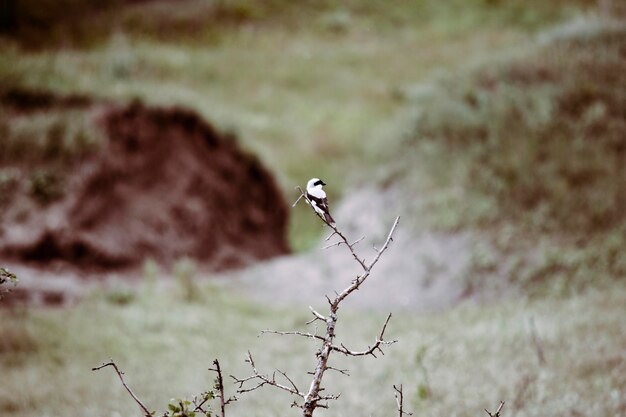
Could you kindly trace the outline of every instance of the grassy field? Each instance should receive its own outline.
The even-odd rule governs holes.
[[[393,384],[404,383],[408,407],[421,416],[475,416],[505,400],[507,404],[503,415],[528,416],[596,415],[617,416],[626,412],[626,333],[623,325],[625,288],[593,290],[572,298],[504,301],[490,307],[462,306],[444,314],[421,316],[397,312],[391,322],[387,338],[400,340],[377,359],[333,358],[333,366],[350,369],[351,377],[330,373],[326,386],[329,392],[342,392],[342,396],[325,415],[394,415]],[[69,309],[4,312],[0,326],[0,365],[5,383],[0,384],[0,412],[14,416],[91,416],[138,415],[138,410],[110,369],[91,373],[90,368],[113,357],[122,368],[130,385],[152,409],[163,412],[170,398],[189,397],[211,387],[214,376],[207,369],[218,356],[226,373],[245,377],[249,371],[243,360],[249,348],[259,368],[271,373],[275,367],[289,373],[299,385],[306,386],[309,377],[304,372],[314,367],[314,343],[284,336],[257,336],[262,329],[304,330],[308,309],[289,310],[254,304],[211,286],[203,289],[201,301],[185,302],[178,287],[167,291],[141,290],[131,299],[119,297],[119,291],[97,295]],[[231,408],[230,415],[261,416],[298,415],[288,395],[268,389],[242,396]],[[339,322],[339,339],[353,349],[370,345],[385,316],[366,312],[345,311]],[[533,331],[546,359],[544,365],[539,362]],[[226,392],[235,393],[229,382]]]

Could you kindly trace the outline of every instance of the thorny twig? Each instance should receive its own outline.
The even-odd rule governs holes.
[[[270,385],[301,397],[305,402],[301,405],[295,403],[291,405],[302,408],[304,417],[311,417],[316,408],[328,408],[328,404],[322,402],[339,398],[339,395],[320,395],[323,390],[321,383],[325,371],[331,369],[347,375],[347,371],[331,367],[328,362],[331,353],[335,351],[350,356],[362,356],[371,355],[376,357],[376,352],[384,353],[380,346],[395,343],[395,341],[384,341],[384,333],[391,317],[389,313],[376,342],[365,351],[351,351],[342,344],[338,345],[334,344],[335,334],[335,328],[338,318],[337,313],[341,302],[362,285],[370,275],[372,270],[389,246],[399,222],[399,217],[396,218],[381,249],[376,249],[376,254],[373,260],[368,263],[356,253],[354,247],[366,237],[364,236],[351,243],[335,224],[328,223],[325,218],[313,210],[316,215],[333,231],[325,240],[330,240],[335,235],[339,237],[339,241],[328,245],[324,248],[343,245],[347,247],[355,261],[360,265],[362,272],[342,292],[336,292],[333,299],[326,296],[330,311],[328,315],[322,315],[309,306],[313,317],[307,324],[320,320],[326,323],[326,331],[324,336],[305,332],[293,331],[280,331],[266,330],[261,333],[272,333],[282,335],[295,335],[315,340],[319,340],[323,343],[316,354],[318,360],[310,387],[306,393],[301,392],[287,375],[279,370],[292,386],[280,385],[272,374],[272,378],[261,374],[257,370],[250,353],[247,360],[252,366],[253,375],[242,379],[231,376],[239,385],[239,393],[253,391],[265,385]],[[311,201],[300,187],[295,188],[300,191],[300,195],[293,205],[294,207],[302,198],[312,207]],[[249,381],[253,381],[257,384],[249,388],[244,388],[244,384]]]
[[[498,408],[497,409],[494,413],[489,412],[486,408],[484,411],[491,417],[500,417],[500,413],[505,403],[503,402],[505,401],[501,401]]]
[[[271,334],[286,335],[292,335],[301,336],[307,338],[322,340],[323,342],[324,338],[324,337],[314,334],[296,331],[282,331],[268,330],[264,330],[260,332],[262,333],[260,334],[265,334],[267,333]]]
[[[123,377],[124,373],[120,370],[114,361],[111,358],[108,363],[105,363],[100,366],[92,368],[92,371],[96,371],[108,366],[112,366],[117,374],[123,386],[136,403],[139,405],[143,412],[145,417],[151,417],[153,413],[151,413],[143,403],[139,399],[129,387],[126,383]]]
[[[130,388],[125,381],[123,376],[125,372],[122,372],[114,361],[110,358],[109,362],[103,364],[97,367],[92,368],[92,371],[96,371],[108,366],[113,367],[119,378],[123,386],[132,398],[139,406],[142,410],[144,417],[150,417],[154,416],[154,412],[150,412],[144,404]],[[217,376],[215,388],[219,393],[216,397],[220,399],[220,405],[221,417],[225,417],[225,406],[237,400],[235,396],[225,399],[223,381],[220,365],[218,360],[216,358],[213,362],[216,368],[209,368],[209,370],[216,372]],[[208,392],[201,395],[202,400],[200,401],[197,395],[193,397],[192,402],[194,406],[193,412],[200,412],[206,416],[210,416],[211,412],[202,406],[214,397]],[[183,409],[183,403],[181,400],[180,404]]]
[[[311,417],[316,408],[328,408],[328,403],[321,403],[321,401],[337,400],[341,394],[331,395],[320,395],[323,390],[321,383],[323,375],[326,370],[333,370],[349,376],[348,370],[335,368],[328,364],[330,353],[334,351],[350,356],[362,356],[371,355],[376,357],[374,352],[378,351],[384,355],[380,345],[394,344],[397,340],[389,341],[384,341],[384,334],[391,317],[391,313],[387,317],[380,333],[373,346],[364,351],[351,351],[342,344],[338,346],[332,343],[335,337],[335,326],[338,319],[337,314],[340,303],[363,284],[382,255],[388,248],[400,218],[396,218],[381,249],[374,247],[376,254],[375,259],[368,264],[355,253],[354,246],[365,238],[364,236],[351,243],[347,239],[337,228],[334,224],[329,223],[315,211],[313,212],[334,232],[326,238],[326,242],[335,235],[339,236],[341,240],[326,247],[346,245],[354,259],[362,267],[363,272],[354,279],[349,286],[339,293],[335,292],[335,299],[326,296],[331,311],[326,317],[309,306],[313,319],[306,324],[319,320],[326,323],[326,335],[323,337],[316,334],[294,331],[285,332],[269,330],[261,332],[283,335],[296,335],[322,341],[322,345],[316,355],[318,359],[318,364],[314,372],[308,372],[314,377],[307,394],[303,393],[286,373],[276,369],[288,382],[289,386],[277,382],[274,373],[271,378],[258,372],[252,356],[248,350],[247,362],[251,365],[253,375],[241,379],[230,375],[239,386],[238,394],[253,391],[265,385],[273,386],[303,399],[304,403],[299,405],[295,400],[290,406],[302,408],[304,417]],[[152,417],[153,415],[134,393],[126,383],[123,377],[123,373],[111,358],[110,361],[92,369],[96,371],[108,366],[113,367],[125,389],[142,410],[145,417]],[[225,406],[238,399],[234,396],[226,400],[225,398],[223,381],[219,362],[216,358],[213,363],[216,367],[208,369],[217,373],[216,388],[219,392],[221,417],[225,417]],[[413,414],[404,410],[403,399],[403,387],[393,385],[399,417],[410,416]],[[208,412],[202,406],[212,397],[206,393],[199,404],[194,396],[193,403],[195,407],[194,411],[199,411],[209,416]],[[491,417],[499,417],[504,404],[503,400],[494,414],[485,409],[485,412]],[[294,207],[303,197],[310,206],[311,203],[300,187],[297,187],[301,194],[293,205]],[[244,388],[245,383],[249,381],[257,381],[256,385],[250,388]],[[534,330],[532,338],[537,338]]]
[[[216,359],[212,362],[215,368],[209,368],[210,371],[214,371],[217,375],[216,388],[219,392],[218,396],[220,400],[220,405],[221,417],[225,417],[225,406],[233,402],[238,400],[235,396],[225,399],[223,380],[222,376],[221,369],[218,359]],[[206,398],[204,402],[202,403],[206,402]]]
[[[312,306],[309,306],[309,308],[314,318],[307,322],[305,323],[308,325],[318,320],[325,322],[326,322],[326,317],[321,314],[314,309],[313,308]]]
[[[400,384],[399,388],[395,385],[393,385],[393,389],[396,391],[394,395],[396,400],[397,405],[397,409],[399,413],[399,417],[403,417],[403,415],[407,415],[409,416],[413,415],[413,413],[404,411],[403,406],[403,386],[404,385]]]
[[[277,382],[274,373],[271,378],[258,372],[254,361],[250,352],[248,350],[247,361],[251,367],[254,375],[244,378],[238,378],[232,375],[230,376],[239,386],[238,393],[244,393],[253,391],[265,385],[270,385],[288,392],[299,397],[304,398],[304,394],[300,391],[291,379],[283,371],[277,370],[287,379],[291,386],[284,385]],[[257,385],[250,388],[243,388],[244,384],[249,381],[257,381]]]
[[[364,351],[352,351],[348,349],[342,344],[340,346],[332,345],[332,350],[342,353],[348,356],[363,356],[370,355],[376,358],[376,356],[374,352],[378,350],[382,354],[384,355],[384,353],[380,347],[382,345],[387,345],[392,344],[397,342],[397,340],[387,341],[384,340],[384,333],[392,314],[390,313],[387,318],[378,337],[375,342],[375,344]]]
[[[326,219],[314,210],[313,210],[316,216],[318,216],[327,226],[331,228],[333,232],[327,239],[328,240],[334,235],[340,236],[340,241],[335,244],[332,244],[327,247],[338,246],[344,244],[347,246],[356,262],[358,262],[364,271],[367,271],[367,267],[365,263],[362,259],[358,257],[354,250],[354,246],[363,239],[359,239],[351,244],[343,233],[339,230],[335,224],[330,223],[326,221]],[[294,204],[294,207],[302,198],[312,207],[311,202],[306,195],[306,193],[299,187],[295,188],[300,191],[300,195]]]

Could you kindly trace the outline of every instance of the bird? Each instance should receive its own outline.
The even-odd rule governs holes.
[[[328,200],[327,199],[326,194],[322,188],[326,183],[318,178],[313,178],[308,181],[306,189],[306,197],[310,202],[315,211],[323,217],[328,224],[334,224],[335,222],[329,212]]]

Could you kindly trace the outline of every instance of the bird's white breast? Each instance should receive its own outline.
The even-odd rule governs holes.
[[[320,188],[315,187],[309,190],[308,189],[308,193],[317,198],[326,198],[326,193]]]

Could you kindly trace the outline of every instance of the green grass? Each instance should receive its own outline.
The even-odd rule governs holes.
[[[0,210],[12,199],[17,199],[20,194],[30,195],[35,202],[44,206],[65,194],[69,168],[75,165],[76,161],[93,154],[103,142],[103,133],[95,126],[93,113],[84,110],[74,109],[55,109],[30,113],[17,111],[11,105],[0,103],[0,167]]]
[[[0,107],[0,131],[4,139],[0,144],[0,163],[8,165],[12,164],[52,162],[62,164],[70,164],[76,158],[82,157],[96,149],[103,141],[102,134],[92,122],[93,115],[81,110],[73,110],[55,109],[29,114],[15,114],[5,107]]]
[[[336,356],[331,361],[338,367],[350,369],[351,377],[329,373],[326,386],[329,392],[342,392],[340,400],[332,404],[331,413],[341,416],[394,414],[393,384],[404,383],[407,407],[423,416],[447,415],[474,416],[504,400],[507,404],[505,415],[620,415],[626,404],[623,395],[626,384],[623,352],[626,347],[626,335],[623,330],[623,301],[626,289],[616,286],[561,299],[503,301],[490,307],[461,306],[449,312],[422,316],[396,312],[388,330],[388,337],[400,340],[378,358],[353,359]],[[19,417],[36,415],[65,416],[135,415],[139,411],[110,369],[91,373],[90,368],[113,357],[126,373],[127,382],[152,410],[163,411],[170,398],[189,397],[211,387],[214,376],[207,369],[215,357],[219,358],[226,374],[248,375],[245,353],[250,348],[260,369],[270,372],[275,368],[287,371],[302,388],[310,378],[305,372],[314,366],[314,345],[308,341],[268,335],[256,338],[262,329],[303,329],[309,310],[278,309],[255,304],[213,287],[205,287],[200,301],[185,302],[182,288],[160,291],[135,289],[135,298],[120,305],[106,294],[96,295],[74,307],[54,310],[37,309],[5,315],[0,325],[0,370],[6,383],[0,385],[0,411]],[[385,315],[345,310],[337,329],[339,340],[355,350],[371,343]],[[242,396],[230,411],[230,415],[260,416],[298,414],[289,408],[290,397],[268,389]],[[530,319],[532,318],[547,362],[540,366],[531,337]],[[234,387],[227,381],[227,393],[234,394]]]

